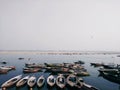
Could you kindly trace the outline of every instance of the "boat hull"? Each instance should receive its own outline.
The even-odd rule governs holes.
[[[76,83],[77,85],[77,77],[74,75],[72,74],[67,77],[67,82],[68,86],[72,88],[75,87]]]
[[[36,82],[36,77],[32,76],[28,79],[27,84],[31,89],[35,84]]]
[[[45,80],[44,76],[40,76],[37,81],[37,86],[40,87],[41,87],[45,84]]]
[[[55,84],[55,77],[52,75],[50,75],[47,79],[47,83],[48,87],[53,87]]]
[[[65,87],[66,83],[65,77],[62,75],[58,75],[60,76],[57,76],[56,80],[56,84],[58,87],[59,88],[63,89]]]
[[[22,78],[22,75],[19,75],[10,79],[4,83],[3,83],[1,87],[4,88],[11,87],[12,86]]]
[[[16,87],[20,87],[26,84],[28,79],[29,79],[29,76],[27,76],[21,79],[21,80],[16,83]]]

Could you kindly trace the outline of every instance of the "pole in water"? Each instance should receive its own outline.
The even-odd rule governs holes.
[[[6,90],[5,86],[4,88],[3,86],[2,90]]]
[[[30,90],[33,90],[31,87]]]

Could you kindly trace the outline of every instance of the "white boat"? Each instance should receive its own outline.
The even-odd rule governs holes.
[[[11,70],[15,70],[15,66],[0,66],[1,71],[2,70],[5,70],[10,71]]]
[[[4,83],[3,83],[1,87],[4,88],[5,88],[9,87],[13,85],[17,82],[22,78],[22,75],[17,75],[19,76],[16,76],[10,79]]]
[[[31,76],[28,80],[27,82],[28,86],[32,88],[35,84],[36,82],[36,77],[35,76]]]
[[[12,69],[8,67],[2,67],[1,65],[0,69],[3,70],[8,70],[8,71]]]
[[[20,80],[16,83],[17,88],[18,87],[22,86],[26,84],[29,78],[29,76],[26,76]]]
[[[39,77],[37,81],[37,85],[38,87],[42,87],[44,85],[45,81],[45,79],[43,75]]]
[[[67,83],[70,87],[74,87],[77,83],[77,77],[75,75],[71,74],[67,77]]]
[[[47,79],[47,84],[51,87],[53,87],[55,84],[55,77],[52,75],[50,75]]]
[[[57,76],[56,81],[57,86],[62,89],[63,88],[65,87],[66,83],[65,77],[64,76],[60,74],[61,75]]]
[[[83,89],[88,90],[99,90],[99,89],[95,87],[85,83],[83,83]]]

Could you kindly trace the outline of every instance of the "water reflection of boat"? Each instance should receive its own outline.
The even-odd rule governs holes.
[[[56,84],[60,89],[61,87],[61,89],[65,87],[66,83],[65,77],[64,76],[60,74],[60,75],[57,76],[56,80]]]
[[[16,83],[17,88],[18,87],[22,86],[26,84],[28,79],[29,79],[29,76],[25,76],[25,77],[21,79],[21,80]]]
[[[16,76],[10,79],[4,83],[3,83],[1,87],[4,88],[5,88],[9,87],[13,85],[22,78],[22,75],[17,75],[19,76]]]
[[[8,70],[6,70],[0,69],[0,74],[7,74]]]
[[[39,77],[37,81],[37,85],[38,87],[42,87],[44,85],[45,81],[45,79],[43,75]]]

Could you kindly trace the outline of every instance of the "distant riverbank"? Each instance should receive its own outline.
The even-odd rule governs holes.
[[[63,51],[65,50],[61,51],[57,51],[51,50],[46,51],[32,50],[0,50],[0,54],[42,54],[46,55],[44,54],[49,55],[90,55],[99,54],[97,55],[101,54],[99,55],[103,54],[105,55],[108,54],[120,54],[120,52],[114,51]]]

